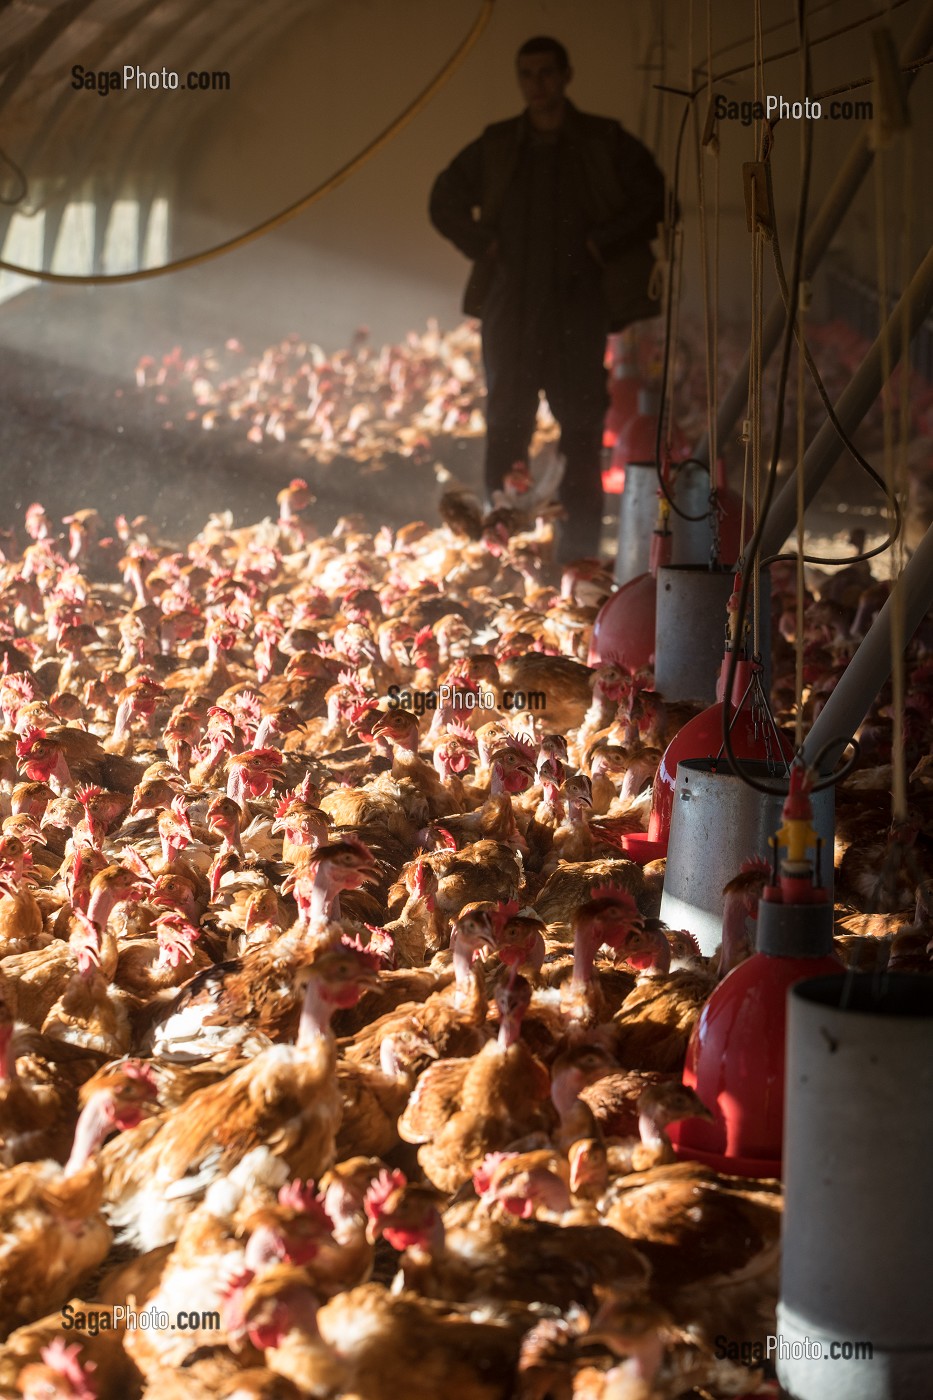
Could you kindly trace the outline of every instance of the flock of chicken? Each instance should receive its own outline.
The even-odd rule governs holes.
[[[774,1328],[781,1199],[778,1183],[729,1177],[673,1156],[666,1126],[710,1111],[679,1079],[688,1036],[716,982],[749,951],[747,929],[764,877],[748,871],[727,895],[722,951],[712,960],[656,918],[663,862],[643,868],[621,855],[620,835],[647,826],[649,789],[662,748],[686,716],[638,677],[581,660],[611,580],[595,563],[550,573],[551,520],[521,515],[521,489],[485,519],[456,491],[441,504],[444,523],[370,532],[353,516],[318,538],[304,481],[280,492],[278,517],[244,530],[217,516],[184,549],[121,517],[107,542],[93,510],[69,516],[67,539],[38,504],[26,512],[26,545],[1,564],[0,907],[0,1396],[83,1400],[99,1397],[357,1397],[361,1400],[571,1400],[744,1395],[760,1384],[756,1349]],[[840,949],[927,964],[926,907],[906,933],[881,938],[854,870],[858,855],[891,876],[891,910],[905,909],[926,869],[922,825],[892,847],[872,789],[888,782],[882,703],[860,806],[841,813],[839,882],[850,899]],[[808,627],[850,633],[869,583],[852,572],[808,612]],[[918,663],[914,689],[920,726],[932,682]],[[786,642],[792,608],[775,590],[776,636]],[[927,780],[922,760],[910,781],[922,811]]]

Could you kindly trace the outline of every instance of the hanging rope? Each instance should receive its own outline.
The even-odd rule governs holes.
[[[495,0],[481,0],[481,9],[469,32],[453,54],[430,82],[402,112],[360,152],[307,194],[280,212],[243,233],[202,251],[154,268],[139,269],[133,272],[95,275],[62,274],[22,267],[0,259],[1,270],[57,284],[78,285],[113,285],[137,282],[188,269],[236,250],[284,225],[336,188],[374,156],[416,117],[446,83],[474,46],[490,20]]]
[[[798,751],[802,746],[804,737],[803,731],[804,645],[805,577],[804,565],[805,545],[805,513],[806,509],[804,463],[806,442],[805,381],[805,359],[802,348],[805,341],[804,320],[805,316],[806,284],[800,283],[797,311],[797,404],[796,420],[797,432],[796,457],[796,606],[795,643],[795,745]]]
[[[903,564],[903,533],[892,547],[889,574],[892,586],[890,639],[892,671],[892,823],[904,822],[908,816],[906,761],[904,746],[905,649],[903,591],[895,586]],[[884,474],[889,493],[895,497],[898,491],[897,470],[894,448],[894,414],[889,388],[892,369],[889,316],[888,269],[888,252],[886,231],[885,162],[880,141],[875,154],[875,183],[876,251],[879,313],[881,329],[883,450]],[[906,381],[909,374],[909,358],[901,364],[902,379]]]

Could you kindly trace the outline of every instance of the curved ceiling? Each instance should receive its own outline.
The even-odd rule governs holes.
[[[6,222],[15,208],[26,214],[65,203],[77,197],[106,200],[148,193],[168,167],[167,153],[177,149],[223,98],[223,81],[209,83],[211,73],[224,74],[239,55],[248,54],[251,63],[295,21],[308,13],[306,0],[215,0],[74,0],[4,0],[0,4],[4,41],[0,56],[0,119],[4,152],[24,174],[25,198],[12,166],[3,171]],[[154,96],[135,76],[135,70],[159,74],[159,87],[178,87]],[[195,96],[184,91],[189,72],[208,74]],[[134,68],[134,75],[123,88],[124,65]],[[119,91],[110,75],[119,75]]]

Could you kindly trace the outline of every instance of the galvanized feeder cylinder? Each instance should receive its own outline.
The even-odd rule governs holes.
[[[613,576],[617,583],[623,584],[649,571],[652,534],[658,517],[658,478],[655,463],[631,462],[626,464],[625,488],[620,497],[617,550]]]
[[[738,873],[744,861],[755,856],[771,859],[769,839],[781,825],[784,796],[758,793],[733,774],[725,759],[681,759],[677,768],[669,842],[660,916],[671,928],[685,928],[696,937],[704,954],[713,953],[721,939],[724,885]],[[813,825],[822,840],[819,865],[819,881],[831,891],[833,870],[834,796],[831,786],[812,795]],[[746,760],[742,764],[752,775],[776,785],[781,784],[780,765],[776,774],[766,763]]]
[[[920,976],[855,974],[840,978],[819,977],[797,983],[789,992],[784,1157],[786,1198],[775,1360],[783,1393],[790,1400],[919,1400],[933,1395],[933,1186],[933,979]]]
[[[674,536],[673,559],[675,564],[699,566],[708,564],[713,544],[713,535],[709,514],[710,479],[708,469],[699,462],[691,462],[678,467],[676,477],[676,498],[679,509],[689,516],[699,516],[703,518],[687,520],[676,513],[672,513],[671,529]]]
[[[734,570],[685,565],[669,565],[658,570],[655,657],[655,686],[666,700],[712,704],[716,699],[716,685],[721,667],[727,617],[727,604],[734,588]]]

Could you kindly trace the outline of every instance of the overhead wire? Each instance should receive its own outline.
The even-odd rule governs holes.
[[[892,546],[902,530],[903,514],[896,492],[892,494],[883,478],[854,444],[839,420],[804,336],[798,336],[798,345],[829,421],[846,449],[858,465],[882,491],[892,516],[892,523],[887,536],[880,544],[848,556],[823,556],[804,554],[804,563],[822,566],[846,566],[866,561],[883,553]],[[789,292],[780,251],[779,237],[776,229],[772,232],[770,243],[777,281],[786,309],[789,303]],[[795,557],[789,554],[777,553],[762,560],[762,567]]]
[[[308,193],[279,212],[244,232],[201,251],[153,268],[137,269],[131,272],[104,274],[65,274],[23,267],[0,259],[1,270],[60,285],[115,285],[137,282],[185,270],[236,250],[284,225],[336,188],[374,156],[417,116],[449,79],[475,45],[491,18],[495,0],[480,0],[480,11],[466,36],[440,70],[402,112],[358,153]]]
[[[774,33],[796,22],[794,15],[788,18],[774,23],[759,31],[724,45],[714,51],[712,57],[717,58],[732,50],[754,42],[758,32],[762,35]],[[888,6],[884,10],[876,11],[838,32],[846,32],[848,28],[854,28],[886,15],[888,11]],[[825,0],[824,4],[814,7],[810,12],[811,19],[838,4],[840,0]],[[889,8],[896,8],[900,5],[908,3],[908,0],[896,0],[895,4]],[[811,43],[819,43],[823,41],[822,36],[811,41]],[[834,37],[835,32],[824,37]]]
[[[737,616],[736,645],[730,650],[722,709],[722,748],[731,771],[754,790],[771,795],[784,795],[787,789],[763,782],[744,769],[734,750],[731,737],[732,711],[730,700],[733,695],[745,618],[747,613],[753,575],[757,574],[759,548],[775,488],[783,434],[784,409],[801,280],[805,228],[812,168],[812,123],[804,122],[801,126],[801,157],[800,192],[795,223],[789,299],[781,350],[769,465],[766,484],[759,517],[742,563]],[[805,94],[810,90],[810,60],[806,32],[806,0],[799,0],[797,8],[802,87]],[[857,759],[857,747],[851,760],[824,779],[817,779],[810,789],[815,792],[836,784],[850,771]]]
[[[20,167],[4,149],[0,147],[0,164],[8,166],[19,184],[19,192],[14,196],[0,195],[0,204],[14,206],[21,203],[28,193],[28,180]]]
[[[837,28],[808,42],[811,48],[859,28],[872,21],[886,17],[888,13],[888,6],[859,19]],[[713,81],[717,82],[750,70],[754,67],[754,61],[724,71],[715,75]],[[789,57],[793,57],[798,50],[794,47],[767,56],[765,62],[770,63]],[[894,0],[891,9],[899,8],[909,0]]]

